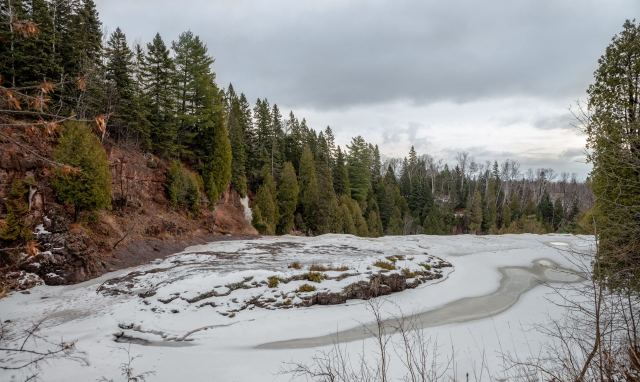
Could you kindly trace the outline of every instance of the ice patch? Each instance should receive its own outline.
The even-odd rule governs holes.
[[[35,227],[35,231],[34,232],[37,237],[39,237],[42,235],[47,235],[52,233],[50,232],[45,229],[43,224],[40,224]]]
[[[249,199],[247,195],[240,200],[242,207],[243,205],[244,216],[247,222],[251,223],[252,221],[252,211],[250,207],[249,206]]]

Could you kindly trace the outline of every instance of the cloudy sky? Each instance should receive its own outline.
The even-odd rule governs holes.
[[[598,60],[613,35],[619,31],[626,18],[640,18],[640,0],[452,0],[152,0],[96,0],[107,33],[120,26],[131,41],[147,43],[157,31],[168,42],[188,28],[203,38],[215,60],[214,66],[219,83],[224,86],[231,82],[251,99],[266,97],[285,111],[292,110],[317,130],[330,124],[341,144],[347,143],[353,135],[361,135],[380,146],[385,156],[405,156],[412,144],[418,151],[451,161],[457,151],[467,151],[478,161],[509,158],[519,160],[523,167],[550,167],[584,176],[590,171],[584,159],[584,137],[574,125],[571,113],[578,101],[583,101]]]

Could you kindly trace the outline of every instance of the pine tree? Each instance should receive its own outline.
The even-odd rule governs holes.
[[[272,166],[271,156],[273,144],[272,118],[269,104],[267,100],[258,99],[254,107],[253,115],[254,121],[255,145],[253,155],[250,159],[250,175],[251,183],[255,184],[260,172],[265,165]]]
[[[345,164],[345,160],[341,149],[338,145],[335,163],[333,170],[333,178],[334,190],[337,196],[344,195],[351,195],[351,191],[349,179],[349,174],[347,168]]]
[[[318,204],[318,210],[316,215],[317,221],[317,225],[316,229],[318,234],[332,232],[337,225],[335,221],[338,215],[337,210],[338,205],[334,191],[333,180],[330,166],[331,154],[323,134],[319,133],[316,158],[317,181],[319,189],[324,191],[319,193]]]
[[[28,241],[31,237],[31,228],[28,221],[29,205],[27,201],[29,192],[24,180],[15,178],[12,183],[4,202],[7,213],[4,225],[0,227],[0,240],[11,242],[17,241],[22,242]]]
[[[291,162],[285,162],[283,168],[281,179],[278,189],[277,198],[280,217],[277,229],[278,234],[287,234],[294,228],[294,216],[298,201],[299,188],[295,170]]]
[[[210,125],[212,116],[215,111],[218,91],[215,81],[215,74],[212,70],[213,59],[208,55],[206,45],[193,32],[188,31],[181,34],[172,45],[175,55],[174,61],[177,98],[177,143],[180,156],[192,162],[196,162],[198,157],[205,155],[210,148],[206,145],[201,145],[203,136],[209,134],[212,129]]]
[[[640,25],[633,21],[627,20],[623,26],[623,30],[615,36],[598,63],[594,83],[588,88],[589,106],[591,117],[587,124],[588,146],[591,152],[588,160],[593,164],[592,177],[592,187],[595,197],[594,214],[598,237],[598,248],[597,269],[602,276],[607,278],[612,285],[628,288],[640,289],[640,270],[639,266],[640,240],[640,140],[640,101]]]
[[[199,140],[202,152],[198,158],[207,194],[211,204],[215,203],[227,188],[231,180],[231,174],[232,158],[231,145],[224,120],[224,103],[222,94],[219,91],[213,101],[214,106],[205,130],[200,133],[201,138]],[[264,216],[265,211],[262,211]]]
[[[470,207],[468,210],[470,215],[470,219],[469,226],[470,233],[477,234],[481,234],[481,226],[483,217],[482,210],[482,197],[480,192],[477,188],[470,200]]]
[[[297,171],[299,168],[299,163],[302,153],[302,149],[304,145],[300,124],[294,114],[291,111],[285,124],[286,128],[286,132],[284,140],[284,156],[285,160],[290,161]]]
[[[156,34],[152,42],[147,45],[147,54],[144,61],[143,73],[145,93],[149,100],[150,106],[149,120],[150,124],[150,133],[153,151],[163,157],[174,157],[176,150],[176,137],[177,131],[174,116],[175,95],[174,78],[174,66],[166,46],[160,35]]]
[[[71,39],[73,48],[68,67],[64,71],[85,84],[79,88],[74,88],[69,97],[76,100],[75,105],[71,105],[79,118],[91,118],[96,115],[105,113],[104,70],[102,63],[102,25],[95,4],[93,0],[78,0],[77,10],[72,19],[69,35]]]
[[[339,199],[339,206],[338,212],[339,220],[342,224],[342,228],[339,232],[353,235],[357,235],[357,232],[355,224],[353,220],[353,216],[351,212],[350,206],[353,201],[351,198],[346,195],[341,195]]]
[[[229,132],[229,136],[232,153],[232,173],[231,182],[235,190],[243,197],[247,194],[247,185],[245,164],[246,160],[245,147],[245,141],[244,143],[245,134],[243,122],[243,117],[240,102],[231,84],[227,92],[228,103],[227,128]]]
[[[283,157],[284,133],[282,116],[277,105],[275,103],[272,108],[271,115],[272,120],[271,121],[270,138],[271,142],[270,153],[270,163],[272,176],[279,177],[282,169]]]
[[[550,199],[549,193],[545,190],[542,196],[537,208],[538,212],[538,217],[546,226],[551,227],[553,226],[553,215],[554,213],[553,204]]]
[[[347,159],[348,167],[349,181],[351,189],[351,197],[362,204],[366,199],[371,187],[371,177],[370,173],[371,161],[371,154],[368,146],[362,137],[359,136],[352,139],[351,145],[348,146],[349,154]]]
[[[138,106],[134,100],[134,83],[131,75],[133,72],[133,53],[128,46],[125,34],[117,27],[110,37],[105,50],[106,61],[106,76],[109,86],[109,105],[111,106],[109,122],[109,127],[110,133],[116,140],[129,138],[130,134],[129,129],[135,120],[135,114],[134,107]]]
[[[270,235],[275,234],[277,224],[279,219],[278,210],[278,206],[276,198],[277,193],[275,183],[269,168],[265,166],[263,170],[263,179],[262,184],[258,190],[254,204],[254,205],[260,212],[261,224],[257,228],[261,229],[260,233]]]
[[[145,92],[146,84],[144,76],[145,54],[142,47],[137,43],[134,48],[133,71],[133,93],[132,110],[129,111],[130,115],[129,125],[135,137],[135,141],[144,150],[150,150],[152,146],[151,141],[150,110],[150,100]]]
[[[317,218],[319,198],[319,193],[315,162],[311,150],[309,146],[305,146],[300,160],[299,179],[300,194],[299,199],[301,206],[302,215],[306,228],[314,233],[317,228]]]
[[[554,203],[553,216],[552,224],[554,231],[557,231],[560,227],[564,219],[564,209],[561,198],[557,198]]]
[[[41,83],[46,80],[59,79],[61,68],[58,67],[53,50],[53,43],[54,29],[52,15],[50,11],[49,6],[45,0],[31,0],[30,13],[31,21],[37,25],[38,33],[32,38],[25,39],[21,49],[25,49],[24,61],[16,65],[16,76],[19,78],[22,85],[33,85]]]
[[[54,159],[71,167],[57,168],[55,178],[52,183],[56,196],[61,202],[74,205],[76,221],[81,211],[86,211],[109,208],[111,204],[111,179],[106,152],[97,138],[85,124],[80,122],[67,122],[64,127],[60,141],[54,152]]]

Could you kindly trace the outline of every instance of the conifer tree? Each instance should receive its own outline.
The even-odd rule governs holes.
[[[368,145],[361,136],[359,136],[352,139],[351,143],[348,147],[349,153],[347,160],[348,166],[349,181],[350,185],[352,198],[360,203],[364,203],[371,188],[371,176],[370,172],[371,162],[371,157]]]
[[[275,182],[272,176],[269,167],[265,166],[263,170],[263,179],[262,184],[258,190],[255,201],[254,207],[260,211],[260,224],[255,228],[261,229],[260,233],[270,235],[275,234],[279,216],[278,215],[278,206],[276,198],[276,189]]]
[[[270,153],[270,163],[272,176],[279,177],[282,168],[283,156],[284,133],[282,116],[277,105],[274,103],[271,113],[271,118],[270,138],[271,142]]]
[[[153,151],[163,157],[173,157],[176,152],[176,136],[177,132],[174,115],[175,97],[174,74],[174,66],[166,46],[160,35],[156,34],[152,42],[147,45],[147,54],[144,61],[143,73],[145,92],[150,104],[149,116],[150,128],[150,133]]]
[[[603,55],[599,60],[593,84],[588,89],[588,103],[591,117],[587,124],[588,147],[591,151],[588,160],[593,164],[592,177],[592,186],[595,197],[594,214],[598,237],[598,248],[597,271],[614,286],[622,286],[626,288],[640,289],[640,261],[640,144],[640,93],[640,25],[634,21],[627,20],[624,24],[621,32],[615,36]]]
[[[230,85],[227,94],[228,103],[227,126],[231,146],[232,156],[232,173],[231,182],[235,190],[243,197],[247,194],[247,185],[245,164],[246,160],[245,147],[244,139],[245,135],[241,105],[240,101],[235,93],[232,85]]]
[[[348,171],[346,166],[344,157],[343,152],[339,146],[338,146],[336,155],[335,160],[335,164],[333,170],[333,180],[334,188],[336,195],[351,195],[351,191]]]
[[[132,110],[129,111],[129,123],[133,134],[135,134],[135,141],[144,150],[150,150],[152,146],[151,141],[150,110],[150,100],[144,90],[146,86],[144,75],[145,58],[145,54],[142,47],[137,43],[134,48],[133,71],[132,75],[133,83],[133,93]]]
[[[116,28],[109,38],[105,51],[106,61],[106,77],[109,87],[109,105],[111,106],[109,122],[110,133],[116,140],[129,138],[130,135],[128,130],[135,120],[135,113],[134,108],[136,105],[134,99],[134,84],[132,76],[133,70],[133,53],[128,46],[125,35],[120,28]]]
[[[27,220],[29,212],[29,205],[27,201],[29,193],[25,183],[22,179],[14,179],[4,201],[5,206],[7,213],[4,225],[0,226],[0,240],[11,242],[18,241],[25,242],[31,238],[31,228]]]
[[[16,64],[16,76],[21,79],[22,85],[33,85],[41,83],[46,80],[58,79],[61,70],[58,66],[53,51],[53,37],[54,35],[52,14],[49,9],[49,6],[45,0],[30,0],[30,18],[37,26],[38,31],[36,35],[31,38],[27,38],[23,40],[22,49],[24,49],[24,61]]]
[[[77,221],[80,212],[107,208],[111,207],[111,179],[106,152],[97,138],[84,123],[70,121],[65,124],[60,141],[54,152],[54,160],[68,165],[73,168],[57,168],[55,178],[52,183],[56,196],[60,201],[74,206],[75,217]]]
[[[204,130],[200,132],[198,141],[200,142],[198,160],[205,186],[205,190],[212,204],[216,202],[220,196],[227,188],[231,180],[231,174],[232,158],[231,145],[224,120],[224,104],[222,92],[217,92],[213,102],[213,108],[207,122],[204,126]]]
[[[342,224],[342,229],[338,232],[353,235],[357,235],[357,232],[355,224],[353,220],[353,216],[351,212],[350,205],[354,201],[346,195],[341,195],[339,199],[338,219]]]
[[[470,218],[469,227],[470,233],[477,234],[481,234],[481,226],[483,217],[482,210],[482,197],[480,191],[476,189],[473,196],[470,200],[470,209],[469,207]]]
[[[564,209],[561,198],[557,198],[554,203],[553,216],[552,226],[554,231],[557,231],[560,227],[564,219]]]
[[[299,188],[295,170],[291,162],[285,162],[283,168],[280,183],[278,189],[277,197],[279,212],[280,216],[277,231],[280,234],[287,234],[294,228],[294,216],[298,201]]]
[[[175,55],[174,61],[177,98],[177,143],[180,156],[190,161],[197,161],[197,157],[204,155],[211,149],[206,145],[201,145],[207,138],[202,136],[211,133],[212,114],[219,111],[218,89],[215,83],[215,74],[212,70],[213,59],[208,55],[207,48],[200,38],[188,31],[181,34],[172,45]]]
[[[302,215],[305,224],[308,230],[315,232],[317,228],[317,218],[319,198],[319,193],[315,162],[311,150],[309,146],[305,146],[300,160],[299,181],[300,194],[299,199],[301,206]]]

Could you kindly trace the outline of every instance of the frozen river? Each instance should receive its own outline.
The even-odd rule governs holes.
[[[32,322],[46,318],[41,334],[47,338],[75,340],[82,361],[58,360],[42,365],[40,377],[42,381],[121,379],[118,367],[127,357],[124,348],[137,357],[133,365],[136,372],[152,371],[148,381],[203,380],[230,381],[289,381],[293,376],[282,373],[290,362],[309,362],[314,356],[337,343],[355,357],[371,346],[372,313],[367,302],[351,298],[343,304],[305,306],[315,293],[337,293],[352,284],[369,280],[376,274],[402,274],[412,280],[423,277],[417,287],[375,298],[383,320],[392,328],[401,314],[433,341],[442,346],[443,357],[455,358],[457,375],[486,367],[488,380],[502,379],[505,366],[502,355],[509,353],[522,357],[539,353],[544,339],[533,328],[565,313],[554,302],[553,285],[581,282],[572,253],[589,253],[594,240],[588,236],[526,234],[495,236],[412,236],[369,239],[343,235],[327,235],[311,238],[287,236],[238,241],[224,241],[193,247],[171,257],[141,267],[115,272],[85,283],[62,287],[43,286],[32,289],[30,294],[15,293],[0,301],[0,320],[10,320],[16,331]],[[20,379],[20,372],[1,370],[0,380]],[[390,359],[391,375],[401,376],[401,361]],[[306,280],[310,267],[322,275],[322,280]],[[315,292],[300,292],[303,285],[313,285]]]

